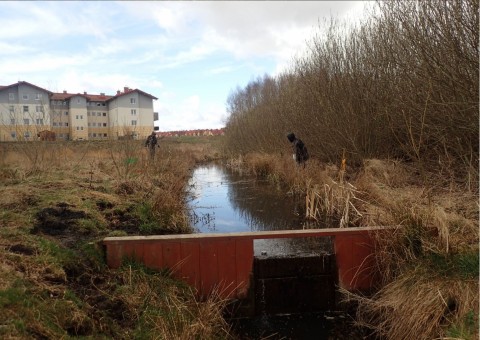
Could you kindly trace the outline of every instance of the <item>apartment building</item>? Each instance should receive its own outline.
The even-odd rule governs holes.
[[[37,140],[39,131],[53,131],[57,140],[98,140],[127,138],[142,139],[147,137],[154,129],[154,122],[153,101],[158,98],[140,90],[124,87],[123,91],[118,90],[115,95],[79,93],[75,94],[64,91],[60,93],[55,93],[24,81],[20,81],[14,84],[0,87],[0,141]]]

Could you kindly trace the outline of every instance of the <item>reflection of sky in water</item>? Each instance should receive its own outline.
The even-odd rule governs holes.
[[[199,219],[194,226],[200,232],[209,233],[213,232],[224,233],[229,232],[250,231],[246,222],[240,215],[238,211],[233,208],[228,199],[229,185],[231,185],[220,167],[216,166],[203,166],[196,169],[190,183],[192,189],[193,199],[189,204]]]
[[[296,198],[286,194],[287,190],[282,189],[263,180],[257,180],[251,176],[242,175],[215,164],[197,167],[189,183],[191,196],[190,206],[192,224],[197,231],[203,233],[222,233],[252,231],[303,229],[304,203],[303,198]],[[280,239],[276,240],[255,240],[255,254],[265,250],[269,254],[289,254],[301,252],[313,252],[313,249],[318,249],[318,242],[325,244],[327,240],[317,239]]]

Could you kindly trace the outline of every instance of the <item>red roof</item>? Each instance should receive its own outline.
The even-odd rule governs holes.
[[[85,98],[90,101],[106,101],[111,98],[112,98],[112,96],[100,95],[84,94],[76,93],[78,94],[67,93],[63,92],[65,93],[54,93],[51,97],[52,100],[66,100],[71,98],[75,96],[81,96]]]

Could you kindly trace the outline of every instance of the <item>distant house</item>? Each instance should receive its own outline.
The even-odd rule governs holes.
[[[165,132],[161,132],[157,133],[161,136],[168,137],[191,136],[215,136],[224,135],[224,130],[223,128],[221,129],[207,129],[187,130],[171,131]]]
[[[17,83],[5,86],[0,86],[0,141],[32,140],[38,138],[38,132],[46,130],[54,132],[57,140],[94,140],[127,138],[141,139],[146,138],[153,130],[154,122],[153,101],[157,98],[138,89],[125,88],[114,95],[80,93],[69,93],[65,90],[61,93],[55,93],[21,80]]]

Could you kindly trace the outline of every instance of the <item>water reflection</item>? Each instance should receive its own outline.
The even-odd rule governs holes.
[[[306,225],[304,218],[304,198],[288,194],[286,189],[272,184],[266,180],[257,179],[253,176],[240,173],[224,167],[218,164],[209,164],[196,168],[189,182],[191,197],[189,204],[191,221],[194,228],[200,233],[222,233],[252,231],[286,230],[303,229]],[[279,256],[286,255],[325,252],[331,252],[331,240],[324,238],[308,238],[310,239],[266,240],[256,240],[254,244],[255,250],[255,255],[261,256],[270,255]],[[326,226],[322,223],[318,223],[308,226],[318,228]]]

